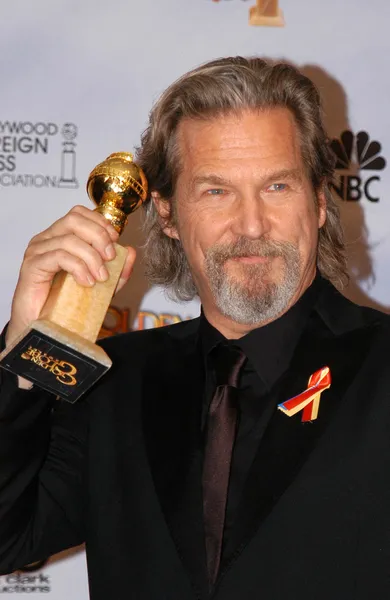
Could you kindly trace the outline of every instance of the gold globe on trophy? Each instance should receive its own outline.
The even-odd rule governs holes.
[[[98,206],[96,210],[109,220],[120,235],[126,225],[128,215],[135,211],[147,198],[147,182],[143,171],[134,163],[132,154],[124,152],[119,152],[110,155],[104,162],[96,166],[89,176],[87,184],[87,192],[92,201]]]
[[[50,293],[38,319],[31,324],[0,356],[1,366],[68,401],[73,403],[109,369],[112,363],[103,349],[95,343],[116,287],[127,256],[127,249],[115,243],[116,257],[105,264],[109,274],[108,281],[98,282],[91,288],[80,286],[70,274],[62,271],[55,276]],[[146,200],[148,192],[147,180],[141,168],[134,163],[131,153],[119,152],[110,155],[107,159],[95,167],[88,178],[87,187],[88,195],[97,206],[96,210],[104,216],[120,234],[126,225],[128,217]]]

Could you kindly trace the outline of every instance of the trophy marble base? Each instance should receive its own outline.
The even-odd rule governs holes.
[[[84,287],[77,284],[71,275],[64,272],[58,273],[53,282],[49,296],[38,319],[34,322],[0,354],[0,366],[28,380],[66,400],[73,403],[109,369],[112,363],[104,350],[95,344],[97,338],[116,287],[127,256],[127,249],[115,243],[116,259],[105,263],[110,277],[104,282],[96,282],[93,287]]]
[[[266,16],[259,10],[258,6],[254,6],[250,8],[249,23],[250,25],[255,26],[284,27],[285,23],[282,10],[278,9],[276,16]]]

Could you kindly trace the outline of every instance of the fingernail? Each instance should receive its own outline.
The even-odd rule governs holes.
[[[110,244],[106,247],[105,252],[105,254],[108,259],[111,260],[115,258],[116,254],[114,247],[112,244]]]
[[[102,281],[106,281],[108,278],[108,272],[105,266],[103,264],[99,270],[99,280]]]
[[[93,286],[95,283],[95,281],[92,276],[88,274],[87,276],[87,280],[90,285]]]

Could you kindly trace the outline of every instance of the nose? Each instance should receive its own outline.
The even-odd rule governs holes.
[[[244,236],[250,239],[258,239],[270,231],[270,223],[263,200],[253,191],[248,191],[243,194],[242,193],[235,206],[235,211],[232,229],[237,236]]]

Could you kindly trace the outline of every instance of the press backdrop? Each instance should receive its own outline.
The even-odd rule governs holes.
[[[29,239],[77,204],[91,206],[84,189],[90,169],[112,152],[131,149],[138,144],[151,106],[162,90],[185,71],[212,58],[229,55],[258,55],[289,60],[300,67],[320,88],[324,98],[327,126],[338,158],[337,195],[348,240],[351,282],[346,294],[357,301],[387,311],[390,306],[390,174],[385,161],[390,155],[389,99],[390,7],[388,0],[281,0],[285,21],[285,27],[256,27],[248,25],[249,10],[256,0],[76,0],[15,0],[2,4],[0,26],[0,139],[1,265],[0,323],[6,322],[22,256]],[[141,249],[134,275],[127,287],[115,298],[106,321],[103,336],[133,328],[155,327],[198,315],[198,302],[180,305],[169,302],[158,288],[150,289],[142,274]],[[89,598],[84,553],[78,550],[27,571],[0,577],[0,593],[58,600]],[[134,215],[122,241],[139,246],[142,242],[139,213]]]

